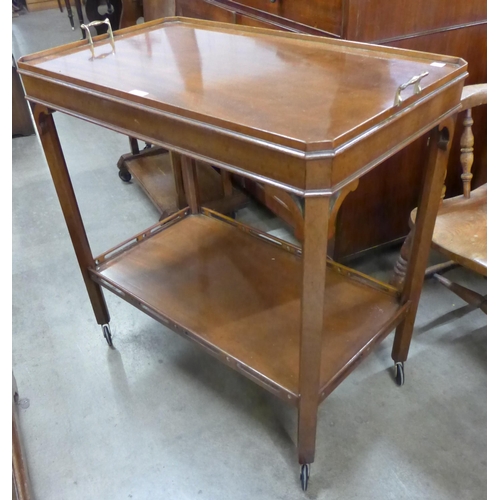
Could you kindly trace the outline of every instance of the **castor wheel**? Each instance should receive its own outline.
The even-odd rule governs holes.
[[[109,347],[113,347],[112,337],[109,325],[107,324],[103,325],[102,326],[102,330],[104,337],[105,338],[107,342]]]
[[[121,180],[125,182],[130,182],[132,178],[132,176],[128,170],[124,168],[119,170],[118,174]]]
[[[302,490],[305,491],[307,490],[310,474],[310,464],[302,464],[301,466],[300,479]]]
[[[404,364],[401,362],[397,362],[394,367],[394,374],[396,383],[399,387],[404,385]]]

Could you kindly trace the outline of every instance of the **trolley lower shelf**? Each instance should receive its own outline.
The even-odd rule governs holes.
[[[179,212],[119,246],[96,258],[96,269],[90,269],[92,279],[175,331],[200,344],[212,354],[268,390],[295,405],[299,397],[299,371],[301,272],[301,252],[299,248],[238,223],[204,208],[202,214],[190,215],[188,210]],[[374,346],[388,334],[403,317],[408,305],[400,305],[398,292],[391,287],[328,260],[325,287],[325,305],[319,397],[323,400]]]

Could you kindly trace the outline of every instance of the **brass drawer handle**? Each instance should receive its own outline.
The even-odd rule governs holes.
[[[413,95],[419,94],[422,90],[421,85],[421,80],[429,74],[429,72],[425,72],[421,74],[413,77],[405,83],[401,84],[397,89],[395,98],[394,103],[395,106],[399,106],[402,101],[401,92],[405,89],[410,85],[414,85],[413,91]]]
[[[91,22],[87,25],[83,24],[81,25],[81,29],[85,29],[87,31],[92,57],[95,57],[93,40],[90,31],[90,27],[99,25],[103,24],[107,24],[108,27],[107,32],[110,38],[110,42],[114,53],[115,53],[115,49],[114,38],[110,22],[108,18],[104,19],[106,20],[100,21],[101,20]]]

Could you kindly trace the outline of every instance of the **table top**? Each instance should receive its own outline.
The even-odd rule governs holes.
[[[95,58],[91,54],[86,40],[21,58],[18,64],[22,70],[111,96],[123,98],[156,109],[169,112],[278,144],[308,151],[323,150],[339,146],[408,107],[456,78],[466,70],[466,62],[458,58],[324,38],[180,18],[167,18],[118,31],[115,36],[115,51],[111,46],[106,34],[95,38]],[[413,96],[413,85],[403,91],[401,106],[394,106],[397,87],[423,72],[429,72],[421,81],[422,93]]]

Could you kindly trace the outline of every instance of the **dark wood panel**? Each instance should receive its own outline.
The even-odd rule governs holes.
[[[391,46],[428,52],[437,52],[443,54],[460,56],[468,62],[468,68],[469,76],[466,81],[467,85],[487,82],[487,24],[478,25],[425,36],[398,41],[390,44]],[[486,134],[487,120],[487,105],[473,109],[473,117],[474,121],[473,132],[476,138],[474,147],[473,188],[483,184],[487,181],[487,168],[486,164],[487,148]],[[463,131],[463,118],[462,114],[458,117],[456,131],[449,164],[449,171],[446,182],[447,188],[447,196],[456,196],[461,192],[462,186],[460,179],[459,144],[459,138]]]
[[[218,6],[203,0],[176,0],[176,15],[181,16],[202,19],[230,23],[235,23],[235,12]]]
[[[465,27],[459,29],[447,30],[422,36],[408,38],[383,44],[389,46],[434,53],[461,57],[468,62],[468,68],[469,76],[466,81],[467,85],[486,82],[487,74],[487,23],[482,23],[477,25]]]
[[[175,15],[176,4],[176,0],[142,0],[143,8],[144,19],[146,22],[164,17],[172,16]]]
[[[486,0],[473,1],[469,0],[449,0],[418,2],[411,0],[379,0],[375,1],[357,0],[346,0],[347,23],[345,33],[347,39],[370,42],[381,41],[385,39],[419,33],[472,23],[486,21]]]
[[[25,98],[24,90],[23,89],[20,78],[17,72],[17,68],[13,60],[12,71],[12,137],[33,135],[35,131],[29,106]]]
[[[283,28],[257,18],[252,17],[244,15],[237,13],[236,16],[236,23],[240,25],[246,26],[250,26],[262,28],[271,29],[282,30]]]
[[[340,35],[342,31],[342,22],[343,0],[320,0],[308,1],[286,0],[278,0],[274,1],[268,0],[240,0],[234,3],[240,3],[261,10],[323,30]]]

